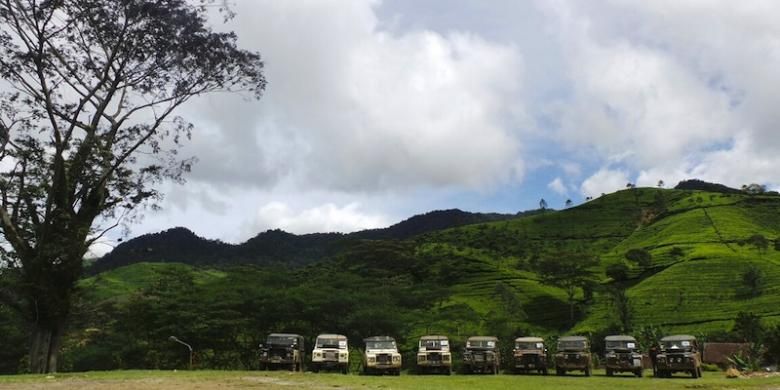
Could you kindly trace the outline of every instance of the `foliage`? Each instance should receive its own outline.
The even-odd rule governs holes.
[[[595,276],[591,268],[599,264],[599,258],[591,255],[567,252],[563,252],[543,258],[538,265],[538,272],[540,277],[544,283],[559,287],[565,290],[570,307],[570,321],[574,322],[574,310],[576,289],[590,285]]]
[[[611,304],[614,310],[615,316],[618,321],[617,325],[618,325],[621,333],[628,333],[632,331],[634,318],[634,310],[630,300],[626,293],[625,289],[619,288],[613,288],[610,290]]]
[[[753,246],[760,253],[765,253],[769,246],[769,240],[764,236],[760,234],[754,234],[748,238],[743,241],[745,244],[749,244]]]
[[[611,264],[606,267],[606,275],[611,278],[615,281],[619,282],[620,281],[624,281],[628,278],[628,274],[629,270],[628,266],[621,262],[619,263]]]
[[[748,293],[749,297],[756,297],[762,294],[765,282],[765,274],[762,269],[752,264],[747,267],[747,269],[741,273],[741,278],[742,282]]]
[[[642,267],[649,267],[652,263],[652,256],[647,250],[643,249],[638,249],[634,248],[636,249],[631,249],[624,254],[626,259],[635,263]]]
[[[173,112],[193,96],[220,91],[242,91],[259,98],[266,84],[259,54],[237,48],[235,34],[213,32],[206,24],[206,10],[185,0],[158,1],[144,0],[121,1],[83,0],[38,1],[22,0],[0,3],[0,76],[13,92],[0,94],[0,127],[3,136],[0,157],[5,168],[0,173],[0,226],[8,252],[3,252],[3,262],[11,267],[13,283],[3,286],[0,298],[19,311],[32,328],[30,363],[32,372],[56,371],[58,353],[70,310],[75,285],[82,274],[82,259],[89,246],[139,206],[152,204],[161,197],[155,186],[164,179],[180,181],[194,161],[177,156],[178,145],[191,134],[192,126]],[[107,226],[94,221],[109,221]]]
[[[761,317],[753,313],[745,312],[739,312],[734,320],[734,324],[731,330],[735,337],[737,337],[741,342],[757,343],[761,343],[764,337],[765,331],[764,327],[761,321]]]

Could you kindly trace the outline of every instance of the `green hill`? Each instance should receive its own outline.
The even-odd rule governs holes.
[[[638,188],[610,194],[572,208],[437,230],[423,229],[423,234],[400,239],[343,239],[338,247],[306,266],[293,267],[229,264],[197,266],[173,263],[138,263],[104,272],[83,280],[64,354],[68,369],[130,368],[174,368],[184,363],[179,350],[164,341],[172,334],[198,345],[201,368],[253,368],[257,344],[268,331],[299,332],[311,339],[321,332],[346,333],[357,347],[361,338],[384,333],[397,337],[411,366],[416,338],[425,333],[449,334],[457,351],[467,335],[498,334],[506,351],[513,336],[533,334],[552,337],[565,333],[590,334],[596,342],[604,333],[616,331],[621,325],[610,291],[623,291],[631,309],[633,330],[652,326],[664,332],[681,332],[723,338],[740,311],[759,315],[767,327],[780,322],[780,197],[699,191]],[[597,258],[590,270],[591,280],[572,289],[574,301],[569,302],[566,290],[555,286],[557,281],[544,278],[544,264],[564,259],[582,260]],[[752,292],[741,277],[751,266],[762,281]],[[571,323],[569,303],[573,303],[575,322]],[[621,274],[607,272],[617,266],[623,269]]]

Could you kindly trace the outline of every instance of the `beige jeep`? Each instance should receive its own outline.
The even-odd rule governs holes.
[[[515,339],[515,345],[513,351],[513,368],[515,373],[527,373],[534,371],[544,375],[548,375],[548,368],[547,349],[542,338],[536,337],[520,337]]]
[[[420,338],[419,343],[419,347],[417,355],[417,365],[419,373],[442,373],[448,375],[452,374],[452,358],[449,341],[446,336],[436,335],[427,335]]]
[[[396,343],[392,337],[386,336],[375,336],[364,339],[365,345],[365,349],[363,359],[363,374],[378,373],[387,373],[393,375],[400,375],[402,363],[401,355],[398,351]]]
[[[322,334],[316,337],[315,347],[312,352],[312,371],[317,372],[323,369],[340,371],[344,374],[348,374],[349,364],[349,355],[348,342],[346,336],[334,334]]]

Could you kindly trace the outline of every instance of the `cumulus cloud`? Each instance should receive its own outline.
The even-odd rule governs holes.
[[[770,87],[780,81],[780,75],[774,70],[780,58],[777,42],[780,31],[772,16],[780,12],[780,5],[775,2],[755,2],[734,7],[729,3],[685,1],[629,2],[615,0],[584,4],[573,2],[540,2],[556,25],[559,47],[564,53],[572,92],[558,102],[557,137],[570,150],[592,149],[598,160],[618,163],[639,174],[639,182],[657,181],[662,174],[668,182],[690,177],[733,183],[749,180],[777,183],[780,179],[764,174],[767,166],[779,162],[772,154],[780,145],[780,134],[774,129],[780,114],[771,104],[780,98],[780,91]],[[752,161],[746,164],[722,165],[726,162]]]
[[[456,187],[477,188],[516,179],[524,172],[519,154],[521,143],[513,129],[525,116],[517,101],[524,60],[514,47],[490,42],[472,33],[453,32],[445,35],[423,29],[393,33],[383,30],[375,13],[376,3],[361,1],[310,1],[306,2],[248,1],[239,3],[235,25],[244,45],[260,50],[265,58],[269,89],[259,105],[239,105],[233,97],[212,97],[194,109],[192,115],[217,132],[205,138],[196,139],[192,148],[201,159],[192,177],[209,181],[227,181],[236,185],[272,186],[283,180],[294,181],[301,188],[322,188],[343,191],[375,191],[422,187]]]
[[[560,195],[565,195],[568,191],[565,185],[560,177],[556,177],[555,179],[548,183],[547,187],[551,190]]]
[[[610,193],[624,188],[629,181],[628,173],[624,170],[620,169],[616,169],[602,168],[584,181],[581,186],[581,190],[584,195],[595,197],[599,196],[603,193]]]
[[[384,227],[389,224],[383,216],[362,212],[358,203],[348,204],[340,207],[334,204],[326,204],[311,208],[296,210],[286,203],[276,201],[264,205],[257,210],[254,219],[246,229],[253,233],[261,231],[278,228],[288,232],[299,234],[319,232],[351,232],[366,229]]]

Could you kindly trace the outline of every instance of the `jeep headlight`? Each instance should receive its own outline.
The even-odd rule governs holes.
[[[418,361],[424,361],[426,360],[426,356],[423,354],[418,354],[417,357]]]
[[[314,357],[319,358],[323,355],[319,352],[315,352],[314,355]]]
[[[374,363],[376,360],[375,356],[368,356],[368,359],[367,359],[369,363]]]
[[[401,360],[401,356],[399,355],[394,355],[392,358],[393,361],[396,362],[400,362]]]
[[[451,359],[451,355],[449,354],[443,354],[443,360],[450,361]]]
[[[347,354],[345,353],[340,353],[339,356],[341,358],[346,358],[347,356]]]

